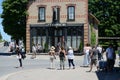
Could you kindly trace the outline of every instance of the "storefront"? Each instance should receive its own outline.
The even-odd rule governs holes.
[[[44,53],[44,49],[45,50],[47,49],[48,51],[51,46],[55,46],[56,47],[59,43],[59,45],[64,47],[66,50],[69,46],[73,47],[74,51],[79,51],[80,45],[81,44],[83,44],[83,38],[84,40],[83,35],[84,32],[83,28],[83,24],[66,24],[62,23],[64,24],[52,24],[36,25],[30,25],[30,33],[31,37],[30,40],[31,50],[32,48],[32,44],[36,44],[34,45],[40,44],[42,46],[43,50]]]

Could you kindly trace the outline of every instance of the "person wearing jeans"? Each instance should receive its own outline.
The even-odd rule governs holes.
[[[16,50],[17,57],[19,61],[20,67],[22,67],[22,55],[19,49],[19,47],[17,47]]]
[[[75,69],[74,58],[74,53],[72,47],[69,47],[69,49],[67,54],[68,60],[69,68],[70,70],[72,64],[73,68],[74,69]]]

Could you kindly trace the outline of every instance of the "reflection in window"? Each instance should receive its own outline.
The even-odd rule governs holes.
[[[71,46],[71,36],[67,36],[67,47]]]
[[[76,41],[76,36],[73,36],[72,39],[72,44],[73,48],[76,48],[76,44],[77,46]]]
[[[68,21],[74,21],[75,19],[75,7],[73,6],[69,6],[68,9],[68,15],[67,13],[68,17],[67,15]]]
[[[45,21],[45,7],[40,7],[39,10],[39,21]]]

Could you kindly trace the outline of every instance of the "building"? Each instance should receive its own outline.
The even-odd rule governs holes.
[[[28,13],[29,14],[27,18],[26,33],[26,50],[27,52],[32,50],[32,44],[40,44],[44,50],[48,50],[51,46],[55,46],[55,47],[59,44],[60,46],[64,46],[66,50],[68,48],[66,47],[72,46],[75,52],[80,50],[80,46],[86,44],[87,42],[88,44],[90,40],[89,31],[90,33],[89,29],[88,14],[88,0],[29,0],[29,3],[27,7]]]

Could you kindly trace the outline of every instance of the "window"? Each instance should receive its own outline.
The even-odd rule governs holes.
[[[42,20],[44,23],[45,19],[45,7],[40,7],[39,10],[39,19],[40,23]]]
[[[57,6],[56,5],[53,9],[53,23],[59,23],[60,17],[60,8]]]
[[[75,7],[73,6],[68,6],[67,12],[68,12],[67,16],[67,20],[70,21],[75,21]]]

